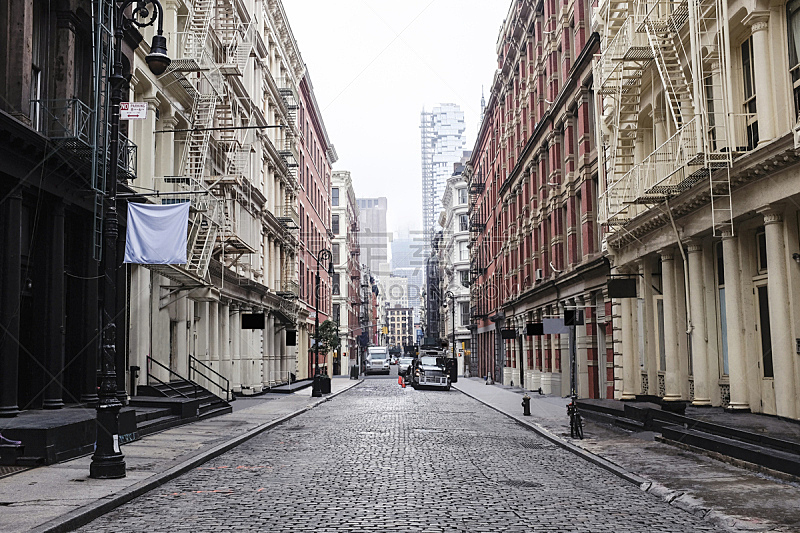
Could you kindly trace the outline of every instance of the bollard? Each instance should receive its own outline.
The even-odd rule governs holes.
[[[530,398],[526,393],[523,397],[521,405],[523,406],[523,415],[525,416],[529,416],[531,415],[530,406]]]

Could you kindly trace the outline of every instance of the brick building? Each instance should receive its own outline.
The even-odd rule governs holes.
[[[550,1],[513,1],[497,41],[498,66],[473,152],[465,171],[470,197],[471,265],[471,304],[473,323],[472,373],[535,389],[541,386],[547,393],[568,394],[569,387],[567,335],[527,336],[526,325],[550,317],[562,317],[565,309],[578,309],[585,313],[585,325],[577,326],[578,392],[583,397],[611,397],[614,389],[613,352],[607,338],[610,334],[609,307],[604,292],[609,267],[600,250],[596,219],[597,159],[593,126],[592,60],[600,45],[590,28],[590,4],[586,1],[561,2]]]

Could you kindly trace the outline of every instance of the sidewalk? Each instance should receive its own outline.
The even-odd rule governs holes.
[[[453,387],[523,424],[590,461],[603,467],[673,505],[732,530],[785,532],[800,531],[800,483],[783,481],[655,441],[653,432],[631,432],[585,420],[585,440],[570,439],[566,408],[567,398],[544,396],[529,392],[531,399],[531,417],[523,416],[521,403],[524,390],[488,385],[480,378],[460,378]]]
[[[68,531],[86,523],[116,507],[217,456],[260,433],[324,402],[360,383],[346,378],[338,377],[332,380],[331,394],[318,398],[312,398],[310,387],[291,394],[267,395],[238,399],[232,404],[236,407],[233,413],[177,427],[145,437],[122,447],[127,469],[127,477],[115,480],[97,480],[88,478],[91,455],[49,466],[36,468],[0,479],[0,532],[19,532],[31,530],[38,533]]]

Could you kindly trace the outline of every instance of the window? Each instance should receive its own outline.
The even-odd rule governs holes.
[[[339,205],[339,189],[337,188],[333,188],[332,191],[332,206],[334,207],[338,207]]]
[[[713,85],[713,76],[708,76],[704,79],[706,103],[708,115],[708,121],[707,138],[712,151],[716,151],[717,144],[715,122],[715,109]]]
[[[333,216],[332,214],[332,231],[334,235],[338,235],[339,233],[339,216],[338,214],[334,214]]]
[[[340,323],[340,304],[333,304],[333,317],[334,321],[338,324]]]
[[[335,296],[340,294],[340,274],[338,273],[334,273],[333,276],[333,283],[332,292]]]
[[[460,281],[461,285],[465,287],[469,287],[470,283],[469,276],[469,271],[467,270],[463,270],[459,272],[460,276]]]
[[[789,68],[793,89],[795,119],[800,115],[800,0],[791,0],[787,4],[788,41],[789,51]]]
[[[462,205],[467,203],[467,192],[466,188],[461,188],[457,190],[458,198],[458,202],[461,206]]]
[[[469,259],[469,255],[466,241],[462,241],[458,243],[459,245],[459,260],[464,261],[468,260]]]
[[[761,274],[765,274],[768,268],[767,259],[767,249],[765,231],[764,227],[760,227],[756,232],[757,265],[758,273]]]
[[[44,126],[41,120],[41,100],[45,98],[44,94],[43,71],[46,55],[47,48],[44,40],[46,36],[45,23],[46,12],[37,4],[33,10],[33,24],[31,67],[30,96],[31,103],[30,110],[30,117],[33,128],[39,129]]]
[[[759,140],[757,110],[754,75],[754,62],[752,46],[752,36],[741,44],[743,87],[743,111],[746,117],[747,149],[752,151],[757,145]]]
[[[460,302],[460,308],[461,326],[468,326],[470,321],[469,302]]]
[[[337,266],[340,262],[340,245],[338,244],[333,244],[332,247],[332,262]]]
[[[468,217],[466,214],[462,214],[461,216],[460,214],[460,219],[459,230],[462,231],[468,231]]]

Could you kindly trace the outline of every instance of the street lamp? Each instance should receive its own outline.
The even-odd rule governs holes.
[[[455,351],[455,328],[454,324],[455,306],[455,297],[453,293],[449,290],[445,292],[445,299],[450,299],[451,313],[451,328],[452,334],[451,353],[454,359],[456,358]]]
[[[318,252],[316,259],[317,263],[315,285],[315,346],[314,369],[314,377],[312,383],[312,397],[321,397],[322,393],[318,376],[319,372],[318,364],[319,356],[319,304],[320,282],[320,264],[326,257],[329,264],[328,269],[328,273],[332,280],[334,273],[334,268],[332,260],[332,254],[330,250],[323,249]]]
[[[115,325],[116,305],[116,278],[118,266],[115,261],[118,235],[118,223],[116,206],[119,157],[119,138],[120,104],[122,100],[122,89],[126,82],[123,73],[121,46],[124,32],[134,26],[141,28],[153,25],[158,20],[157,32],[152,41],[151,52],[146,58],[149,69],[156,75],[162,74],[170,64],[170,59],[167,55],[166,40],[163,34],[163,9],[158,0],[114,0],[114,38],[112,74],[109,79],[111,112],[109,124],[110,134],[109,153],[110,169],[105,194],[104,243],[101,261],[104,274],[102,320],[102,361],[96,420],[96,447],[90,466],[90,478],[110,479],[126,477],[126,466],[119,442],[119,412],[122,405],[116,395],[116,329]],[[124,13],[130,7],[130,16]]]

